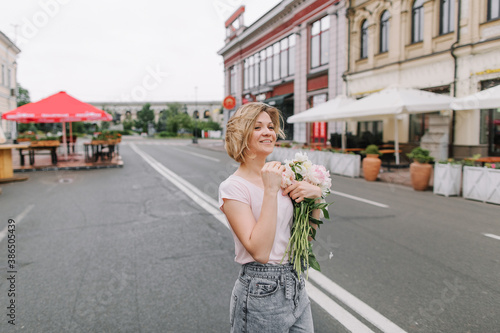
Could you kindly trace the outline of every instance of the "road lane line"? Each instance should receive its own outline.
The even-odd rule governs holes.
[[[306,288],[309,298],[315,302],[321,307],[330,315],[343,325],[347,329],[352,332],[361,333],[375,333],[351,314],[314,286],[310,282],[306,282]]]
[[[340,192],[336,191],[331,191],[331,194],[342,196],[347,198],[362,202],[373,205],[379,207],[385,208],[389,208],[389,206],[385,204],[380,203],[373,201],[365,199],[355,196]]]
[[[185,153],[193,155],[199,157],[203,158],[217,162],[220,162],[220,160],[216,158],[211,157],[201,154],[189,151],[184,150],[177,148],[172,148],[175,150]]]
[[[219,220],[223,224],[228,227],[224,214],[218,208],[218,202],[210,197],[176,174],[157,161],[148,154],[139,149],[135,144],[131,143],[130,147],[158,172],[176,186],[187,195],[196,203],[206,210]]]
[[[24,211],[23,211],[16,217],[14,219],[16,226],[21,222],[24,218],[34,207],[34,205],[28,205]],[[0,242],[4,239],[8,232],[8,225],[1,231],[0,232]]]
[[[405,331],[393,323],[388,319],[359,299],[319,272],[311,269],[309,271],[309,278],[347,306],[353,310],[384,332],[397,333],[406,333]]]
[[[484,236],[499,240],[500,240],[500,236],[494,234],[484,233],[483,234]]]
[[[322,274],[310,269],[309,276],[312,280],[355,311],[362,316],[366,315],[370,318],[365,318],[377,327],[381,328],[384,332],[395,333],[407,333],[374,310],[353,295],[346,291]],[[225,226],[229,228],[225,215],[220,211],[218,201],[210,197],[188,182],[167,168],[148,154],[139,149],[133,143],[129,146],[152,167],[163,176],[171,182],[192,199],[196,203],[210,213]],[[313,286],[312,286],[313,300],[336,320],[346,325],[359,325],[351,320],[349,316],[345,317],[345,313],[342,313],[343,318],[335,317],[333,314],[339,315],[340,311],[337,307],[342,308],[321,291]],[[360,327],[360,330],[350,330],[353,332],[372,332],[367,326],[359,322],[364,328]],[[353,306],[360,307],[359,309],[351,307]]]

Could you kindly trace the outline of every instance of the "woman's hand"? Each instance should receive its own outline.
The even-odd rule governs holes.
[[[295,202],[299,203],[305,199],[305,198],[309,198],[314,199],[321,197],[322,192],[319,186],[313,185],[307,182],[303,181],[299,181],[289,186],[283,191],[283,195],[289,195]]]
[[[282,179],[282,174],[285,170],[285,166],[284,166],[279,162],[274,161],[272,162],[267,162],[261,170],[261,175],[264,185],[264,189],[269,191],[278,192],[280,188]]]

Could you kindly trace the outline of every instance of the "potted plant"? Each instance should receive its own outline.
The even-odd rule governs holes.
[[[422,191],[426,190],[429,184],[430,178],[432,171],[432,166],[430,163],[435,159],[429,154],[429,150],[423,149],[420,147],[415,147],[407,156],[414,161],[410,165],[410,170],[411,182],[414,189],[418,191]]]
[[[477,200],[491,203],[500,204],[500,163],[485,163],[484,167],[480,166],[475,166],[475,162],[478,158],[478,154],[472,158],[466,159],[466,163],[464,163],[463,174],[463,197],[467,199]]]
[[[375,181],[377,178],[380,171],[382,161],[381,161],[379,157],[380,155],[379,150],[377,146],[372,144],[367,146],[365,150],[360,153],[367,156],[363,160],[362,165],[364,178],[368,181]]]
[[[460,195],[461,184],[462,178],[462,163],[456,161],[452,159],[449,159],[435,164],[434,171],[434,183],[433,192],[436,194],[440,194],[446,196],[456,196]]]

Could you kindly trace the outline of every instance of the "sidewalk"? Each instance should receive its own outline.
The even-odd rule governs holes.
[[[383,167],[380,172],[377,181],[389,183],[402,185],[411,187],[411,180],[410,175],[409,168],[400,168],[402,169],[393,168],[389,171],[388,169]],[[199,139],[197,145],[202,148],[212,150],[225,152],[224,145],[222,139]],[[431,190],[433,185],[433,176],[432,174],[429,186],[429,190]],[[360,177],[363,177],[362,171]],[[195,146],[197,144],[192,144]]]

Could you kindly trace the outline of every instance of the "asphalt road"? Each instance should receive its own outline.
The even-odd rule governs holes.
[[[8,296],[12,285],[8,265],[8,229],[0,234],[0,307],[0,332],[228,332],[229,297],[239,266],[233,262],[233,242],[229,231],[212,212],[210,200],[217,200],[217,185],[236,169],[236,165],[225,153],[194,146],[185,141],[136,140],[125,142],[119,150],[125,163],[124,168],[81,171],[51,171],[31,173],[27,182],[3,185],[0,197],[0,230],[6,228],[9,219],[15,220],[15,297]],[[361,332],[432,332],[500,332],[500,240],[483,235],[500,235],[500,207],[459,198],[447,198],[397,185],[334,176],[333,187],[339,193],[329,196],[331,219],[321,227],[316,249],[326,282],[311,275],[309,284],[325,297],[312,300],[316,332],[349,332],[348,326],[358,321]],[[7,322],[10,300],[15,299],[15,327]],[[335,316],[336,305],[347,313]],[[370,200],[388,207],[363,202],[358,199]],[[209,199],[192,200],[196,193]],[[328,291],[333,282],[337,293]],[[194,185],[191,190],[183,182]]]

